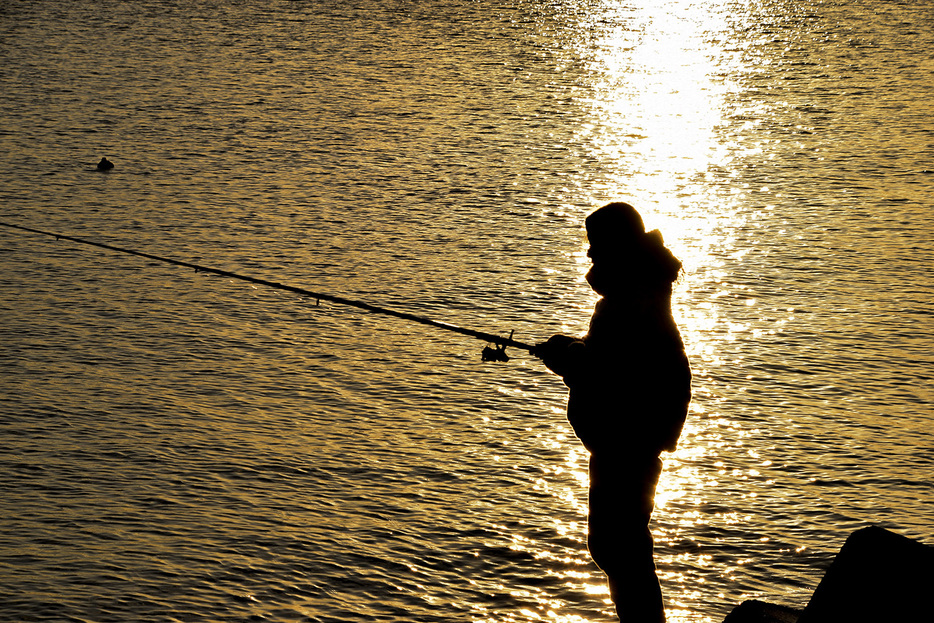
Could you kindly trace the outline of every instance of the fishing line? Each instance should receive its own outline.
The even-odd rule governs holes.
[[[210,273],[312,298],[319,302],[323,300],[342,305],[354,307],[373,313],[391,316],[480,339],[494,345],[485,347],[482,352],[482,361],[509,361],[504,348],[511,347],[533,352],[534,346],[512,339],[513,332],[508,338],[455,325],[408,313],[385,308],[361,301],[313,291],[306,289],[224,270],[110,245],[93,241],[4,222],[0,222],[1,226],[69,241],[178,266],[190,268],[198,272]]]

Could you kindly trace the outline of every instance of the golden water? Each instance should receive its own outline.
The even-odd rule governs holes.
[[[720,621],[733,605],[753,596],[800,607],[850,531],[872,522],[931,543],[934,448],[931,383],[934,142],[930,127],[934,31],[924,2],[509,2],[438,0],[425,3],[4,3],[0,77],[1,219],[347,296],[533,342],[557,332],[583,332],[594,300],[582,278],[586,264],[581,219],[596,206],[618,198],[635,204],[686,265],[675,306],[695,372],[695,398],[680,449],[666,459],[653,526],[658,566],[672,622]],[[447,333],[146,261],[7,230],[0,231],[0,474],[0,620],[162,621],[611,621],[613,611],[601,576],[586,552],[586,456],[564,420],[564,385],[522,352],[505,366],[479,363],[480,343]],[[107,175],[93,170],[102,155],[117,164]]]

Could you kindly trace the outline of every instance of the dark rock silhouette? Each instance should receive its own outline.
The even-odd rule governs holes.
[[[934,548],[874,525],[851,534],[827,571],[800,617],[797,623],[823,623],[833,621],[846,621],[850,623],[889,621],[906,621],[931,620],[931,592],[934,587]]]
[[[876,526],[871,526],[852,533],[835,558],[803,611],[756,601],[748,601],[735,608],[725,619],[723,623],[869,623],[931,620],[930,592],[934,584],[934,548],[911,539]]]
[[[725,618],[723,623],[796,623],[802,610],[755,600],[747,600],[732,610],[730,614]]]

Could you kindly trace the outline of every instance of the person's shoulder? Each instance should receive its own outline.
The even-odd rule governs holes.
[[[595,303],[593,317],[595,318],[605,316],[616,316],[629,315],[631,312],[631,306],[626,301],[612,298],[602,297]]]

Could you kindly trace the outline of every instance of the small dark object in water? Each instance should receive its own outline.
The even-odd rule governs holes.
[[[114,164],[105,157],[103,157],[97,166],[97,170],[102,171],[106,171],[114,168]]]

